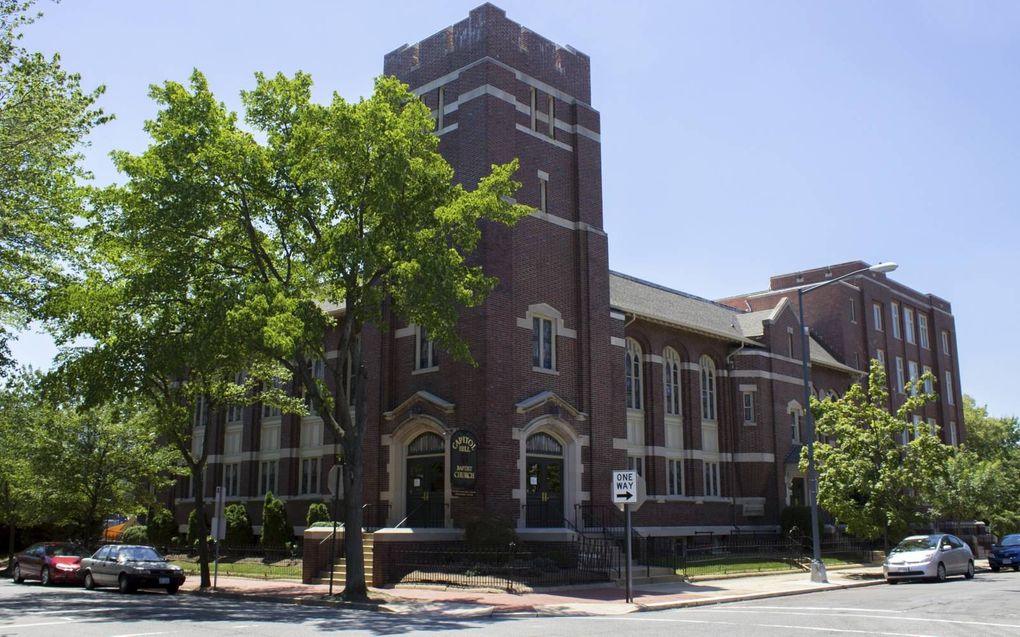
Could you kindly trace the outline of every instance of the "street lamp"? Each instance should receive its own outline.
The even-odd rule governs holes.
[[[887,273],[896,269],[898,265],[893,262],[884,262],[878,264],[850,272],[830,280],[800,288],[798,290],[799,317],[801,328],[802,363],[804,407],[807,426],[808,474],[808,496],[811,519],[812,547],[811,582],[827,583],[826,570],[821,558],[821,547],[818,523],[817,490],[818,477],[814,460],[814,449],[815,433],[813,416],[810,409],[809,340],[809,329],[804,320],[804,296],[808,293],[823,287],[865,272]]]

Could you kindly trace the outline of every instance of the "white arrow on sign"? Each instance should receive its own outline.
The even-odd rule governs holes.
[[[632,503],[637,501],[637,480],[636,471],[630,470],[612,471],[613,480],[612,483],[613,503]]]

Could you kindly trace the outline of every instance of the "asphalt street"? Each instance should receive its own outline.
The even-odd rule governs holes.
[[[931,636],[1020,635],[1020,573],[980,573],[975,580],[954,579],[942,584],[917,583],[833,591],[749,602],[615,616],[579,617],[498,616],[490,618],[460,618],[426,614],[394,614],[180,594],[173,597],[157,591],[124,596],[112,590],[87,591],[68,587],[44,588],[37,584],[14,585],[10,580],[0,580],[0,637],[23,635],[33,637],[55,635],[130,637],[165,635],[315,635],[332,632],[368,635],[391,635],[459,632],[465,635],[521,637],[653,635],[740,636],[835,635]]]

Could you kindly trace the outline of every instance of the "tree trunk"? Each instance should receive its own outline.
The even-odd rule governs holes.
[[[350,601],[364,601],[368,599],[364,560],[362,531],[363,523],[363,440],[366,419],[365,408],[365,384],[366,374],[362,363],[361,330],[352,335],[352,370],[358,370],[354,376],[355,412],[353,431],[346,431],[342,440],[345,456],[344,472],[345,540],[346,577],[343,599]]]
[[[211,580],[209,564],[209,548],[207,543],[208,531],[205,519],[204,500],[204,486],[201,467],[193,466],[192,471],[193,481],[195,485],[195,506],[196,524],[198,535],[198,540],[200,575],[200,588],[204,589],[211,587]]]

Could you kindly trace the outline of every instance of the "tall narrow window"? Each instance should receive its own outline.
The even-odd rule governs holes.
[[[851,323],[856,323],[857,319],[856,314],[856,306],[855,299],[851,297],[849,300],[849,319]]]
[[[641,348],[635,340],[631,339],[627,339],[626,358],[626,404],[628,409],[634,409],[638,410],[642,409],[642,387]]]
[[[882,365],[884,369],[886,361],[885,353],[884,349],[876,349],[876,358]]]
[[[437,130],[441,132],[444,127],[445,96],[445,87],[439,87],[438,92],[437,124]]]
[[[896,302],[890,302],[892,333],[893,337],[899,339],[901,338],[899,312],[899,304]]]
[[[920,416],[916,414],[912,416],[912,430],[911,434],[913,439],[915,440],[920,437],[921,433],[922,433],[921,418]]]
[[[434,343],[429,337],[425,326],[418,326],[416,333],[416,358],[415,360],[416,370],[426,370],[438,367],[438,358]]]
[[[720,495],[719,462],[704,462],[705,484],[705,495],[711,497],[717,497]]]
[[[538,130],[538,122],[537,113],[538,97],[536,88],[532,87],[530,90],[530,124],[531,130],[536,131]]]
[[[924,391],[929,394],[933,392],[933,384],[931,376],[932,369],[928,366],[923,366],[923,375],[925,375],[924,386]]]
[[[680,382],[680,361],[679,356],[672,348],[667,348],[664,353],[663,358],[664,391],[665,403],[665,410],[667,415],[676,416],[681,415]]]
[[[539,178],[539,210],[544,213],[548,213],[548,179],[544,178]]]
[[[787,335],[788,357],[793,358],[794,356],[794,336],[792,328],[788,328]]]
[[[951,421],[949,424],[949,444],[956,446],[958,442],[957,426],[955,421]]]
[[[914,311],[910,308],[904,308],[904,329],[906,342],[911,344],[915,343],[914,324]]]
[[[898,393],[903,394],[905,387],[905,377],[904,362],[901,357],[897,356],[896,359],[896,388]]]
[[[801,432],[801,414],[799,409],[795,409],[790,412],[791,420],[791,441],[794,443],[800,443],[802,439]]]
[[[319,493],[319,470],[320,458],[303,458],[301,461],[301,470],[300,489],[299,493],[302,495],[315,494]]]
[[[910,386],[910,394],[913,396],[917,395],[917,381],[919,377],[918,364],[916,361],[908,361],[908,367]]]
[[[277,478],[278,460],[261,460],[259,472],[259,495],[263,496],[270,492],[277,493]]]
[[[555,341],[554,322],[550,319],[542,317],[533,317],[533,332],[532,337],[533,369],[555,370]]]
[[[859,352],[853,352],[853,360],[854,368],[859,369],[861,368],[860,361],[860,356]]]
[[[881,303],[873,303],[873,317],[874,329],[878,331],[883,331],[882,308]]]
[[[239,483],[240,463],[223,464],[223,479],[224,493],[226,497],[239,497]]]
[[[937,432],[937,422],[935,418],[929,417],[927,421],[929,433],[934,436]]]
[[[702,356],[700,360],[701,370],[701,407],[703,419],[712,421],[716,420],[716,370],[712,359],[707,356]]]
[[[670,459],[667,464],[668,473],[667,480],[667,494],[674,496],[683,495],[682,472],[682,461],[678,459]]]
[[[927,315],[919,313],[918,316],[918,326],[920,346],[924,349],[930,349],[928,325]]]
[[[950,346],[950,332],[944,329],[941,333],[942,349],[944,355],[949,356],[951,351]]]
[[[638,476],[643,476],[643,472],[644,464],[643,462],[644,458],[640,456],[628,456],[628,470],[635,471]]]
[[[949,405],[955,405],[953,382],[952,372],[947,370],[945,373],[945,387],[942,389],[946,397],[946,400]]]
[[[209,402],[206,396],[200,396],[195,400],[193,414],[193,427],[203,427],[207,425],[209,421]]]
[[[555,99],[551,94],[548,98],[548,126],[547,133],[550,138],[555,138]]]
[[[754,392],[742,392],[743,414],[743,420],[744,424],[753,424],[755,421],[754,398]]]

